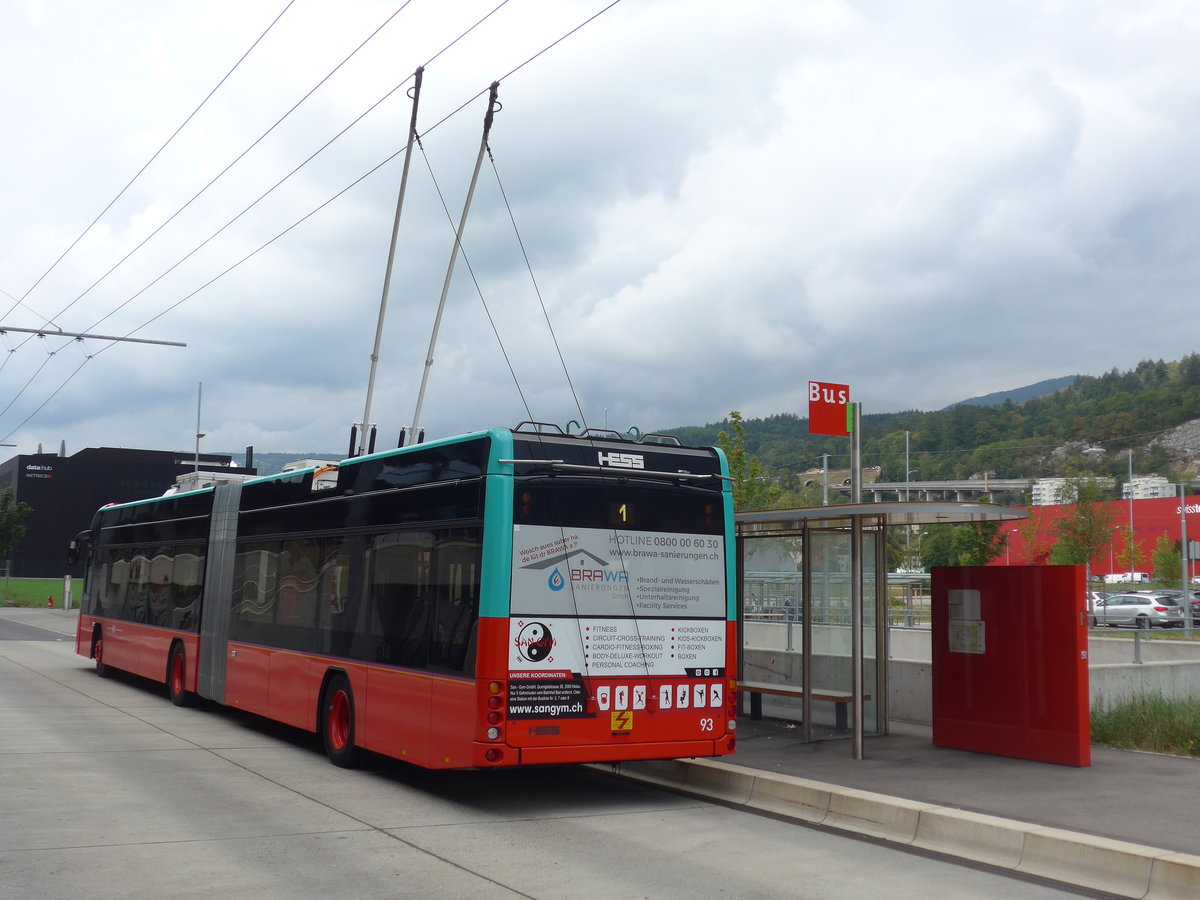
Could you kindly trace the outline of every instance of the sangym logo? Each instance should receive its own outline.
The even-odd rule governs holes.
[[[644,456],[637,454],[610,452],[611,453],[598,452],[598,461],[601,466],[605,466],[629,469],[644,469]]]

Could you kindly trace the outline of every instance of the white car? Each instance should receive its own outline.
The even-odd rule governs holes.
[[[1182,627],[1184,619],[1182,606],[1178,598],[1152,592],[1112,594],[1095,604],[1091,620],[1092,626],[1102,625],[1111,627],[1132,626],[1141,628],[1160,627]]]

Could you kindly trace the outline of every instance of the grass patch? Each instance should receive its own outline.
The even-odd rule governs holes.
[[[1091,711],[1091,737],[1093,743],[1122,749],[1130,749],[1179,755],[1200,756],[1200,700],[1168,700],[1156,695],[1149,695],[1131,701]]]
[[[53,596],[55,608],[63,608],[63,578],[7,578],[0,580],[0,605],[9,606],[46,608],[47,604],[47,596]],[[78,609],[82,593],[82,579],[72,579],[73,608]]]

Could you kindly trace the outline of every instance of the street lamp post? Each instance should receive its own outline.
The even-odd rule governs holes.
[[[1008,539],[1006,542],[1006,565],[1011,565],[1011,545],[1012,535],[1019,534],[1019,529],[1015,528],[1007,530]]]
[[[1135,539],[1134,524],[1134,503],[1133,470],[1132,461],[1133,455],[1131,446],[1129,451],[1128,462],[1128,498],[1129,530],[1128,534],[1130,546],[1127,550],[1129,558],[1131,572],[1130,576],[1132,579],[1132,574],[1134,555],[1133,547]]]

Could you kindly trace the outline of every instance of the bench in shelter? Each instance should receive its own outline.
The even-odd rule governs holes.
[[[751,719],[762,719],[762,694],[802,699],[806,692],[803,686],[796,685],[749,681],[738,681],[738,690],[750,694]],[[813,700],[835,703],[835,724],[838,731],[848,731],[848,708],[853,699],[851,692],[822,689],[817,689],[810,693]],[[864,695],[864,701],[869,700],[870,695]]]

